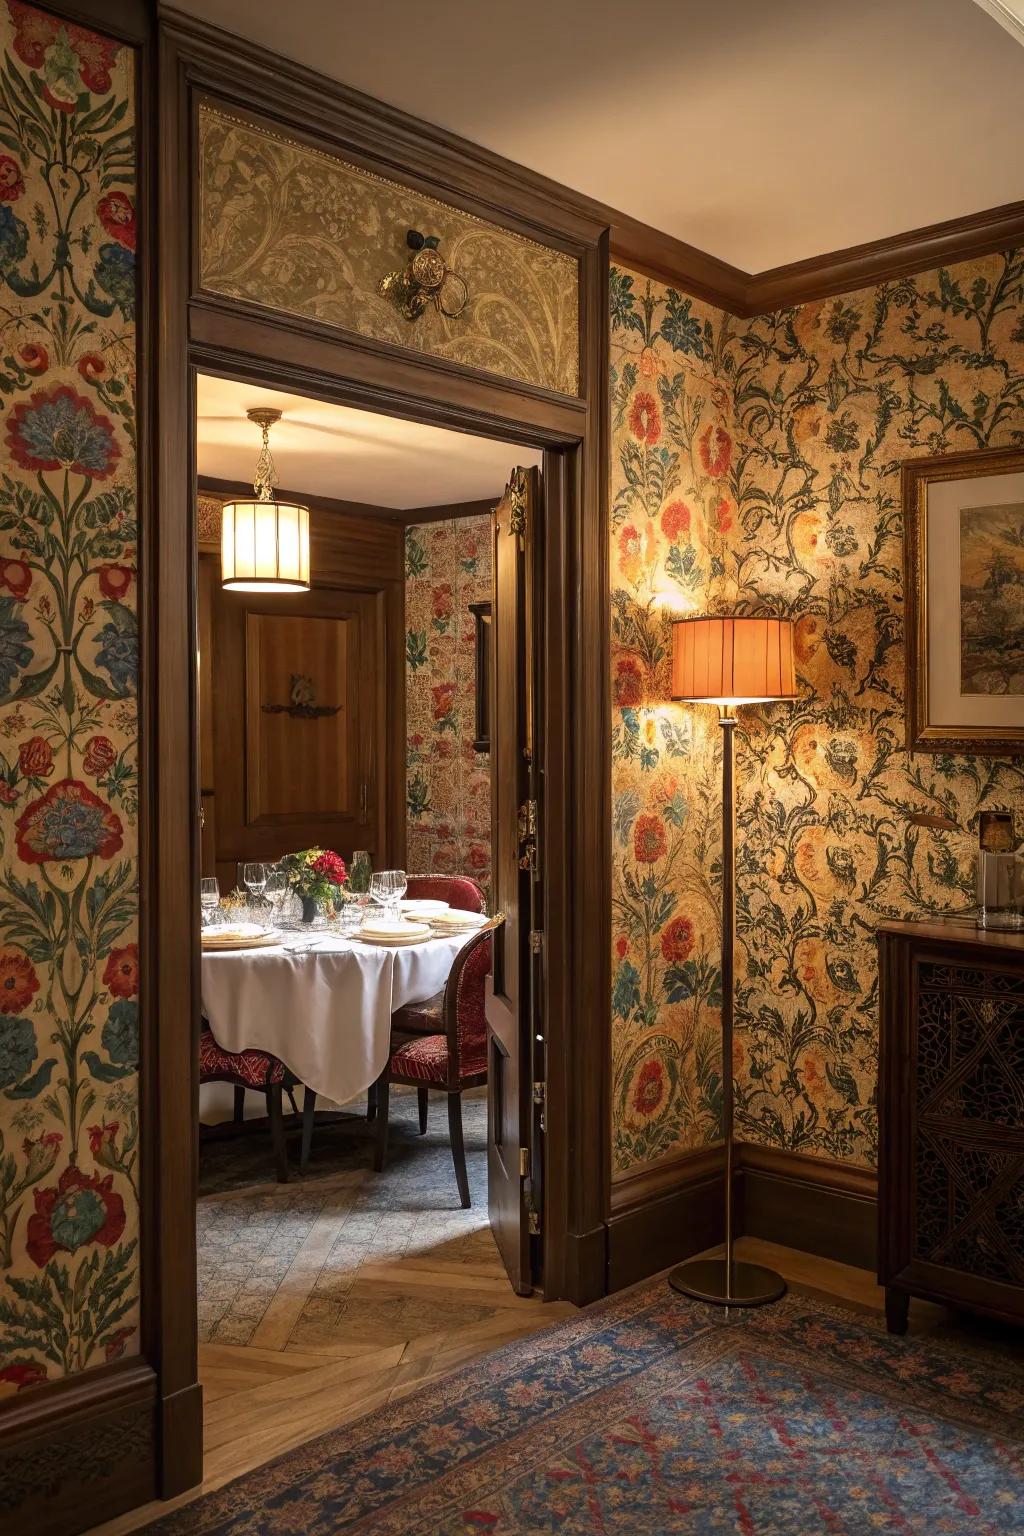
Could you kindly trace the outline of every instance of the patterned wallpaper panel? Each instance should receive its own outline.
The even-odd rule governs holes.
[[[579,389],[578,263],[576,259],[309,147],[204,107],[199,114],[201,202],[200,279],[205,289],[319,322],[573,396]],[[410,228],[439,238],[441,256],[468,284],[469,301],[460,315],[445,318],[432,304],[416,321],[407,320],[377,290],[382,276],[404,268],[411,253],[404,242]]]
[[[137,713],[135,351],[135,150],[133,57],[116,43],[14,0],[0,6],[0,283],[0,422],[4,447],[0,484],[0,1395],[103,1364],[138,1349],[138,1142]]]
[[[491,598],[491,521],[485,516],[410,526],[406,538],[407,865],[413,873],[468,873],[490,890],[490,757],[475,751],[475,622],[468,605]]]
[[[1014,760],[907,754],[904,749],[902,559],[899,467],[905,457],[1024,442],[1024,252],[1010,252],[749,320],[735,320],[625,271],[612,273],[614,817],[614,1165],[618,1172],[712,1137],[721,1076],[716,1054],[718,871],[714,826],[719,796],[712,710],[668,704],[669,612],[684,608],[782,612],[797,619],[798,702],[742,711],[740,734],[738,1026],[735,1059],[740,1138],[865,1165],[876,1162],[877,984],[873,931],[877,922],[971,903],[977,814],[985,806],[1024,810],[1024,767]],[[915,811],[949,814],[965,831],[931,831],[909,823]]]

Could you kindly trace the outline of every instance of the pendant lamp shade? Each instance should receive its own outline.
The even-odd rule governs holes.
[[[303,592],[310,589],[309,513],[306,507],[286,502],[253,500],[228,502],[223,508],[222,531],[222,585],[226,590],[245,591]]]
[[[698,617],[673,621],[672,699],[728,705],[740,705],[795,697],[797,692],[793,647],[793,622],[786,619],[747,617]]]

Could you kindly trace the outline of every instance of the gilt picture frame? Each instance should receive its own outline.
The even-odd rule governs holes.
[[[902,466],[906,657],[906,738],[909,751],[995,756],[1024,755],[1024,449],[1000,448],[908,460]]]

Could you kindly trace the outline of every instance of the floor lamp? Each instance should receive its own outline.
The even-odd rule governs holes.
[[[725,1146],[725,1250],[722,1258],[694,1260],[675,1267],[668,1277],[672,1288],[694,1299],[726,1306],[753,1307],[777,1300],[786,1292],[785,1280],[770,1269],[733,1259],[733,1070],[735,907],[735,861],[734,742],[737,706],[790,698],[797,695],[790,620],[748,617],[696,617],[673,622],[672,699],[717,704],[723,736],[722,803],[722,1129]]]

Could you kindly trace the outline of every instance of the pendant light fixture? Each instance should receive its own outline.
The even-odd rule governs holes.
[[[253,499],[228,502],[223,507],[222,536],[222,585],[225,590],[276,593],[308,591],[310,587],[309,514],[307,507],[274,498],[275,468],[269,447],[269,430],[282,414],[279,409],[258,407],[247,410],[247,418],[262,428],[262,449],[256,467]]]

